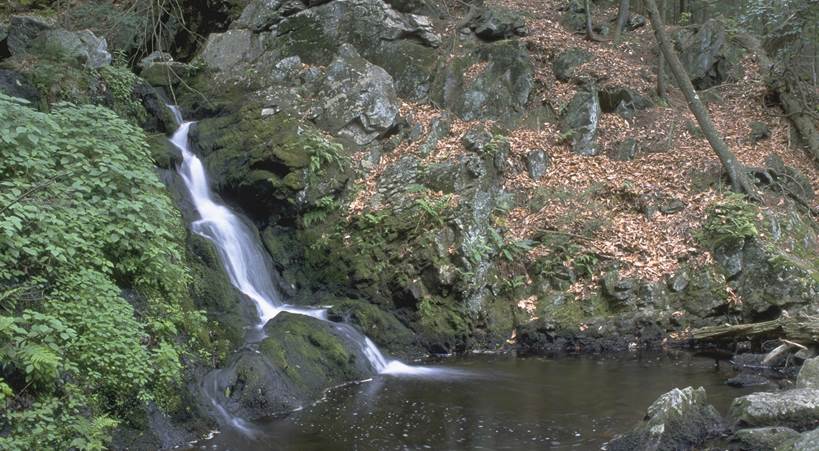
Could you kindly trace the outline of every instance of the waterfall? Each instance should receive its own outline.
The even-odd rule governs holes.
[[[265,263],[264,252],[255,231],[230,209],[215,200],[209,186],[204,166],[199,158],[191,151],[188,136],[192,122],[184,122],[178,107],[169,105],[179,125],[170,142],[181,151],[183,159],[178,171],[183,180],[195,208],[201,218],[192,223],[192,231],[214,242],[225,270],[233,286],[254,302],[260,319],[259,328],[282,311],[311,316],[327,322],[326,309],[294,307],[283,303],[274,286]],[[359,346],[376,372],[386,374],[427,375],[439,370],[406,365],[396,360],[387,360],[371,340],[347,324],[336,324],[337,329],[342,331]]]

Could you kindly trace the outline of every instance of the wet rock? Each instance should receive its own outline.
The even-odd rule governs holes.
[[[819,422],[819,390],[815,389],[802,388],[775,393],[756,393],[735,399],[731,406],[729,413],[729,421],[736,427],[784,426],[799,430],[814,428]]]
[[[189,77],[195,73],[195,69],[190,65],[184,63],[172,61],[158,61],[147,64],[140,73],[141,77],[150,84],[154,86],[176,86],[183,80]]]
[[[561,130],[563,134],[571,137],[572,152],[586,156],[593,156],[599,154],[600,149],[596,142],[601,112],[600,105],[596,89],[583,89],[577,93],[566,108],[561,119]]]
[[[570,48],[556,57],[553,63],[552,68],[556,78],[561,81],[566,82],[571,80],[574,76],[577,68],[583,64],[592,60],[593,56],[592,54],[585,50],[580,48]]]
[[[757,143],[763,140],[770,138],[771,134],[771,131],[767,124],[760,122],[752,122],[750,128],[751,126],[751,132],[749,136],[752,143]]]
[[[729,79],[738,77],[742,70],[739,62],[740,52],[728,42],[724,25],[717,20],[712,19],[699,26],[696,33],[690,34],[681,33],[677,40],[677,45],[681,49],[680,59],[696,89],[703,90],[720,84]]]
[[[684,389],[675,389],[661,396],[648,408],[645,419],[630,432],[609,442],[606,448],[611,451],[642,450],[672,450],[693,449],[710,439],[720,434],[724,429],[721,418],[715,408],[707,403],[707,396],[704,388],[688,387]]]
[[[537,181],[543,178],[550,165],[550,156],[543,150],[538,149],[530,151],[526,154],[527,173],[531,179]]]
[[[353,46],[345,45],[339,50],[339,56],[329,65],[323,78],[319,81],[315,97],[323,100],[319,106],[320,112],[316,118],[316,124],[320,127],[351,139],[358,145],[367,144],[393,127],[398,119],[399,103],[392,79],[386,71],[362,58]]]
[[[621,161],[630,161],[634,159],[638,149],[638,143],[634,138],[629,138],[617,144],[615,148],[609,151],[608,155],[612,160]]]
[[[763,428],[742,429],[735,432],[732,442],[738,443],[742,448],[757,451],[773,451],[782,447],[794,443],[800,438],[800,434],[792,429],[784,427],[767,427]]]
[[[512,38],[514,36],[523,36],[527,33],[524,19],[519,13],[514,11],[503,8],[490,7],[481,10],[470,19],[467,25],[479,38],[489,41]]]
[[[11,16],[6,39],[8,49],[11,55],[18,55],[26,52],[34,40],[43,32],[54,28],[54,24],[52,20],[37,16]]]
[[[637,111],[651,107],[652,103],[649,99],[641,95],[632,89],[625,87],[607,87],[599,90],[599,96],[601,108],[604,113],[616,113],[625,118],[633,118]]]
[[[354,325],[364,334],[373,340],[379,347],[391,355],[400,357],[417,356],[420,352],[415,334],[392,315],[382,310],[378,307],[365,301],[351,300],[343,300],[334,303],[328,312],[328,317],[331,321],[348,323]]]
[[[217,401],[231,414],[247,420],[252,420],[300,407],[306,402],[319,396],[327,387],[370,377],[374,374],[374,369],[348,326],[323,321],[307,316],[281,312],[263,328],[267,336],[258,346],[258,350],[246,350],[238,352],[223,370],[216,374],[214,396],[218,397]]]
[[[37,102],[39,98],[39,94],[36,88],[21,74],[15,71],[3,69],[0,69],[0,92],[9,96],[21,98],[25,99],[33,103]]]
[[[797,379],[797,388],[804,388],[819,389],[819,357],[815,357],[804,362]]]
[[[769,382],[767,378],[763,376],[756,374],[746,373],[742,373],[738,375],[727,380],[725,383],[730,386],[737,387],[749,387],[754,386],[767,385]]]
[[[466,49],[463,53],[446,62],[439,65],[430,96],[434,100],[465,120],[473,120],[486,119],[497,120],[507,125],[513,124],[524,115],[533,86],[533,66],[524,43],[514,40],[503,40]]]

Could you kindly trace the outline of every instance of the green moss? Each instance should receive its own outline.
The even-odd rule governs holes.
[[[706,221],[698,237],[703,244],[712,249],[722,246],[734,246],[741,245],[746,239],[756,237],[758,233],[756,223],[759,210],[757,206],[747,201],[742,195],[730,193],[721,201],[708,208]]]
[[[340,43],[335,41],[325,34],[324,28],[320,20],[309,15],[299,15],[290,18],[279,25],[277,32],[279,39],[277,39],[277,50],[284,56],[298,55],[305,64],[327,64],[335,55]]]

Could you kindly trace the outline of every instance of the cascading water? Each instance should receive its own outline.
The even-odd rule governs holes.
[[[260,328],[279,313],[283,311],[310,316],[327,321],[326,309],[299,308],[282,303],[274,287],[265,264],[263,249],[252,229],[227,207],[215,201],[209,187],[204,167],[201,161],[190,149],[188,135],[192,122],[185,122],[176,106],[169,106],[180,125],[170,142],[182,152],[183,162],[178,169],[200,218],[192,224],[192,230],[210,240],[215,244],[226,272],[233,286],[254,302],[260,317]],[[405,375],[429,375],[445,373],[445,369],[408,366],[396,360],[387,360],[371,340],[349,325],[336,323],[336,328],[344,333],[359,346],[375,371],[382,374]]]

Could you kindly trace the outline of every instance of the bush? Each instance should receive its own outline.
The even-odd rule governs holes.
[[[748,238],[756,237],[758,233],[755,223],[758,210],[755,205],[745,200],[744,196],[734,193],[729,193],[723,200],[710,207],[707,212],[707,219],[698,237],[703,244],[712,249],[723,245],[732,246],[740,245]]]
[[[11,435],[0,436],[0,449],[101,449],[117,420],[150,399],[165,407],[174,404],[181,373],[179,355],[190,350],[178,337],[195,334],[202,323],[202,313],[190,310],[187,284],[189,276],[183,264],[183,243],[185,232],[178,213],[154,172],[143,132],[103,107],[57,104],[50,115],[35,111],[19,101],[0,94],[0,313],[0,401],[6,408],[0,411],[0,431],[11,431]]]

